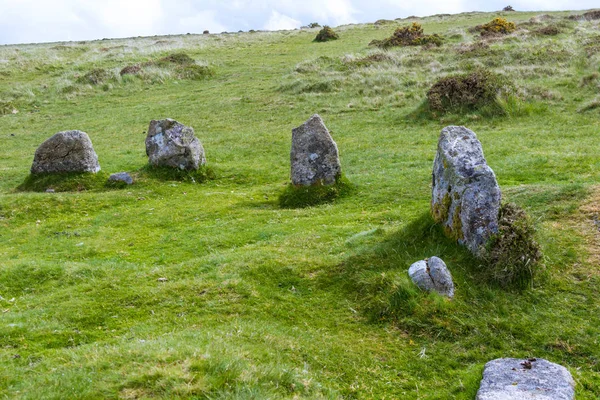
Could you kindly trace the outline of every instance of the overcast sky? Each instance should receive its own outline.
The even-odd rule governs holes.
[[[0,44],[64,41],[170,34],[197,33],[207,30],[213,33],[254,29],[276,30],[296,28],[314,22],[335,26],[343,24],[361,22],[372,22],[378,19],[394,19],[412,15],[423,16],[441,13],[456,13],[468,11],[496,11],[509,4],[519,11],[532,10],[582,10],[600,6],[599,0],[424,0],[415,1],[401,0],[169,0],[0,0]]]

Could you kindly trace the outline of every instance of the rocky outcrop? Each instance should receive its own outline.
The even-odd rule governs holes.
[[[491,361],[486,364],[476,400],[573,400],[575,396],[574,388],[575,383],[569,371],[564,367],[546,360],[533,358],[525,359],[504,358]]]
[[[294,185],[298,185],[307,186],[319,184],[330,185],[334,184],[341,174],[341,168],[337,146],[319,115],[315,114],[307,121],[302,125],[292,130],[291,165],[291,180]]]
[[[184,170],[196,170],[202,165],[206,163],[204,149],[199,140],[195,137],[193,128],[184,125],[172,119],[166,119],[162,120],[151,120],[145,142],[146,146],[146,152],[149,158],[149,163],[154,166],[160,166],[176,168]]]
[[[90,139],[87,133],[77,130],[72,130],[57,133],[42,143],[36,151],[31,169],[31,174],[52,173],[77,172],[88,172],[95,173],[99,171],[100,167],[97,155],[94,150]]]
[[[444,296],[452,298],[454,295],[454,286],[451,274],[443,260],[435,256],[428,259],[419,261],[411,265],[408,272],[411,279],[420,289],[427,291],[434,291]]]
[[[443,225],[446,234],[462,243],[473,253],[478,256],[482,255],[486,243],[491,236],[498,232],[498,214],[500,206],[501,194],[494,172],[486,163],[481,145],[474,132],[464,127],[458,126],[448,126],[442,130],[438,144],[438,148],[433,167],[433,182],[431,207],[434,220]]]

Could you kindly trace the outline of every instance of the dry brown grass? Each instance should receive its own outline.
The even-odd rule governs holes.
[[[586,244],[586,248],[588,252],[588,263],[592,268],[588,270],[590,275],[596,275],[600,274],[600,185],[593,188],[592,193],[585,201],[580,208],[577,216],[573,222],[576,226],[577,230],[581,233],[584,238]]]

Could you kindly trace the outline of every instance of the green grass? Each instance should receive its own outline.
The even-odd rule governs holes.
[[[543,357],[568,367],[577,382],[577,399],[600,398],[600,319],[598,266],[589,261],[586,232],[572,223],[580,217],[578,210],[600,180],[598,109],[586,106],[598,101],[598,22],[563,20],[570,12],[552,12],[550,21],[530,20],[541,13],[510,13],[471,13],[418,19],[426,32],[446,37],[443,46],[373,50],[367,43],[386,37],[413,20],[336,27],[340,40],[313,44],[318,28],[288,32],[174,36],[0,47],[0,144],[0,398],[339,398],[474,399],[485,362],[498,357]],[[517,203],[531,215],[544,256],[545,271],[525,290],[505,290],[488,281],[479,264],[462,248],[445,238],[429,217],[431,171],[440,129],[448,124],[464,124],[476,132],[503,191],[503,200]],[[289,183],[290,131],[316,112],[324,118],[339,149],[343,171],[353,187],[351,192],[330,202],[303,208],[281,208],[278,199]],[[52,194],[18,189],[27,179],[35,149],[53,133],[75,128],[89,133],[104,174],[129,170],[137,182],[120,190],[105,187],[77,192],[77,186]],[[504,115],[490,117],[481,112],[447,114],[434,119],[414,117],[429,88],[443,76],[468,72],[482,66],[513,81],[520,101],[506,105]],[[147,171],[144,141],[149,120],[167,117],[193,127],[206,152],[210,174],[201,180]],[[456,295],[452,301],[417,291],[408,280],[407,269],[414,261],[435,255],[445,260],[455,279]],[[179,52],[215,73],[204,80],[181,77],[177,66],[150,65],[140,75],[118,74],[124,67],[158,61]],[[468,29],[504,14],[522,29],[478,47]],[[107,80],[97,85],[77,82],[95,68],[107,71]],[[551,23],[561,27],[558,35],[540,35],[534,32]]]

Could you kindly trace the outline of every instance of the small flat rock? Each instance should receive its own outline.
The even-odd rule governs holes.
[[[427,291],[435,291],[441,295],[451,298],[454,296],[454,286],[451,274],[444,261],[439,258],[434,256],[426,260],[421,260],[414,263],[409,268],[408,273],[412,281],[421,289]]]
[[[205,152],[203,147],[199,140],[195,137],[193,128],[184,125],[172,119],[167,118],[162,120],[152,120],[150,123],[145,143],[150,165],[177,168],[184,170],[197,170],[202,165],[206,164]]]
[[[574,387],[575,383],[569,371],[563,366],[541,359],[529,362],[525,359],[504,358],[491,361],[486,364],[483,374],[483,378],[475,400],[573,400],[575,396]]]
[[[72,130],[57,133],[41,144],[36,151],[31,169],[31,174],[50,173],[75,172],[90,172],[95,173],[99,171],[100,167],[97,155],[94,150],[90,139],[87,133],[77,130]]]
[[[335,183],[341,173],[341,168],[337,146],[320,116],[316,113],[302,125],[292,130],[291,165],[291,180],[294,185],[308,186],[320,184],[331,185]]]
[[[129,185],[133,184],[133,179],[128,172],[121,172],[117,173],[111,174],[108,180],[112,182],[123,182]]]

